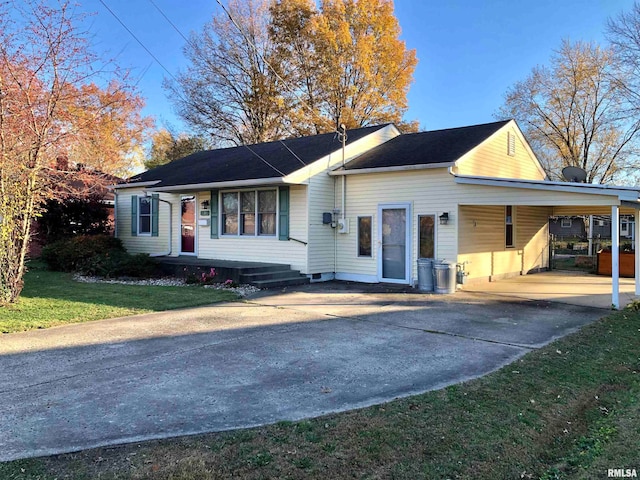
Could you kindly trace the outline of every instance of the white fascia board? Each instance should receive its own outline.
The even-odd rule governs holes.
[[[339,176],[360,174],[393,172],[421,170],[451,167],[453,164],[449,162],[445,163],[421,164],[413,165],[395,166],[387,167],[369,168],[349,170],[336,170],[329,172],[329,176]]]
[[[341,166],[342,160],[342,147],[335,151],[284,177],[283,179],[285,183],[302,184],[308,182],[310,178],[322,172]],[[400,134],[399,130],[392,123],[352,143],[345,146],[345,164],[363,153],[384,143]]]
[[[276,185],[285,183],[282,177],[273,177],[269,178],[264,178],[232,181],[214,182],[195,184],[188,184],[162,187],[162,186],[149,188],[146,190],[153,192],[171,192],[182,191],[205,190],[224,188],[243,187],[267,185]]]
[[[616,196],[621,201],[626,201],[637,202],[640,196],[640,190],[635,188],[609,185],[580,184],[576,183],[560,182],[553,182],[517,179],[510,179],[491,177],[474,177],[454,175],[455,182],[461,184],[480,185],[513,188],[518,188],[549,191],[554,192],[562,192],[588,194],[606,196]]]
[[[114,189],[135,188],[146,187],[155,185],[161,182],[159,181],[161,180],[156,180],[154,181],[138,182],[112,185]]]

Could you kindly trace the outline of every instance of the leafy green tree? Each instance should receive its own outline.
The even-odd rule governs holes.
[[[154,134],[152,138],[152,144],[147,157],[144,163],[145,168],[150,169],[163,165],[197,152],[208,149],[210,147],[207,141],[202,137],[183,134],[175,135],[166,129],[162,129]]]

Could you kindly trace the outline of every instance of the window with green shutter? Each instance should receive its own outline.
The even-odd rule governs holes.
[[[219,207],[218,194],[218,190],[212,190],[210,193],[211,196],[210,201],[210,209],[211,213],[210,220],[210,238],[215,239],[219,238],[218,223]]]
[[[279,192],[279,240],[284,241],[289,241],[289,207],[290,209],[289,200],[289,187],[287,186],[285,187],[279,187]]]

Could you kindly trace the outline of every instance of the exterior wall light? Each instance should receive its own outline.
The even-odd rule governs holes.
[[[448,212],[443,212],[439,217],[439,221],[440,225],[447,225],[449,220],[449,216]]]

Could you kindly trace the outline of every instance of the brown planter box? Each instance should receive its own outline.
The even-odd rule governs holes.
[[[621,277],[626,277],[635,278],[635,254],[632,252],[621,252],[619,255],[619,272]],[[597,254],[597,274],[611,276],[612,272],[611,252],[607,251],[602,251]]]

